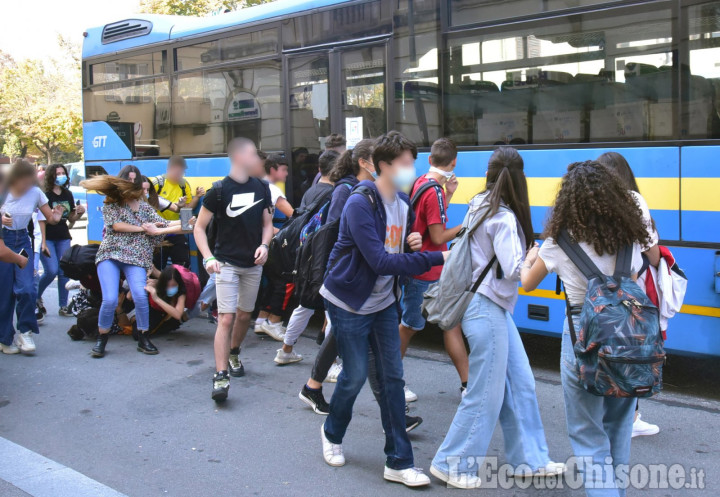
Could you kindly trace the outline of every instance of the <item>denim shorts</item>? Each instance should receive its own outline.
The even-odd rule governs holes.
[[[423,295],[434,281],[427,281],[414,278],[410,278],[403,286],[402,301],[402,314],[401,323],[402,325],[415,331],[421,331],[425,326],[426,321],[422,314],[421,305],[423,301]]]

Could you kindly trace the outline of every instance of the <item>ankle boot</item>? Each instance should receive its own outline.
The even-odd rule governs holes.
[[[138,332],[138,339],[137,350],[144,353],[149,355],[153,355],[158,354],[158,350],[150,340],[146,332]]]
[[[108,332],[103,334],[99,334],[95,346],[92,348],[91,353],[92,357],[100,358],[104,357],[105,353],[105,349],[108,341],[109,336]]]

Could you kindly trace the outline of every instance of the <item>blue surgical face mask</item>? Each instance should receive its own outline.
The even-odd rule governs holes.
[[[169,297],[173,297],[177,295],[179,288],[180,287],[175,286],[173,287],[167,287],[166,292],[167,296]]]
[[[416,172],[415,167],[402,167],[397,171],[395,175],[392,179],[394,186],[399,190],[403,191],[407,191],[413,184],[416,178]]]
[[[55,185],[60,186],[65,186],[65,185],[67,181],[67,177],[63,175],[64,176],[56,176],[55,181]]]

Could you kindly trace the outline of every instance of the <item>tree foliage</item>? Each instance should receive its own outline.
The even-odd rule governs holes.
[[[139,13],[172,15],[195,16],[204,16],[229,10],[236,10],[264,3],[268,3],[274,0],[141,0]]]
[[[3,144],[3,152],[11,157],[24,156],[28,153],[40,154],[46,163],[51,163],[59,154],[68,153],[79,156],[82,136],[82,122],[80,84],[80,73],[74,61],[65,57],[60,61],[45,62],[32,59],[16,62],[5,54],[0,54],[0,130]]]

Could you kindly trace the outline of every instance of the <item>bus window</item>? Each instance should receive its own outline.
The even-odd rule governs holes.
[[[348,118],[362,118],[362,136],[358,133],[356,138],[368,138],[380,136],[387,131],[387,118],[385,100],[386,96],[385,85],[386,80],[385,59],[385,45],[377,45],[358,49],[345,50],[341,54],[342,82],[343,101],[342,105],[343,117],[346,123]],[[346,129],[346,135],[351,135]]]
[[[688,22],[689,73],[683,71],[683,110],[681,114],[681,134],[683,138],[720,138],[720,63],[720,2],[716,1],[689,7],[684,17]]]
[[[170,94],[168,77],[152,79],[129,81],[110,84],[96,85],[84,90],[83,105],[84,121],[105,121],[111,123],[134,123],[135,147],[134,155],[142,155],[142,150],[156,149],[159,155],[171,155],[170,136]]]
[[[154,53],[135,55],[121,59],[91,65],[91,83],[95,84],[115,82],[161,74],[164,73],[163,56],[163,52],[154,52]]]
[[[268,29],[184,47],[176,49],[177,71],[183,71],[231,61],[276,54],[278,50],[278,29]]]
[[[420,146],[430,146],[441,134],[440,112],[440,95],[438,71],[438,58],[437,33],[439,29],[438,8],[438,0],[400,0],[398,4],[394,22],[394,67],[395,128]]]
[[[478,30],[476,35],[450,38],[445,96],[446,128],[450,137],[465,145],[602,142],[610,141],[667,139],[673,137],[673,68],[670,11],[654,8],[629,8],[608,12],[571,15],[548,22],[529,22],[504,32]]]
[[[212,154],[225,152],[227,143],[233,138],[240,136],[252,139],[260,149],[279,150],[283,149],[282,132],[282,100],[280,88],[280,62],[270,60],[238,68],[197,72],[177,76],[173,90],[173,142],[175,154]]]
[[[541,1],[535,0],[450,0],[450,22],[452,26],[491,22],[512,17],[528,16],[566,9],[605,3],[601,0],[545,0]]]

